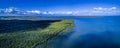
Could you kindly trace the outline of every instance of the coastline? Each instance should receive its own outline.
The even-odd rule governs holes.
[[[49,42],[54,40],[54,41],[57,40],[58,38],[64,37],[64,36],[67,36],[68,34],[71,34],[72,29],[73,30],[74,24],[73,23],[68,25],[68,26],[66,26],[64,29],[60,31],[57,34],[48,39],[43,44],[39,44],[39,45],[35,46],[35,48],[46,48],[47,46],[46,44],[48,44]],[[49,45],[48,46],[49,46]]]

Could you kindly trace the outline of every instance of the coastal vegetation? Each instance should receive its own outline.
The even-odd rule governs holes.
[[[0,48],[35,48],[37,45],[45,43],[47,40],[55,36],[61,32],[62,31],[67,32],[71,29],[73,25],[73,21],[71,20],[48,20],[44,21],[40,20],[42,21],[36,21],[24,20],[20,21],[22,20],[0,20],[0,27],[1,25],[0,30]],[[64,29],[69,28],[66,30]],[[23,23],[24,21],[24,25]]]

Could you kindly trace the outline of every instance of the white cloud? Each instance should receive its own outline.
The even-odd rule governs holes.
[[[14,10],[10,8],[11,9],[6,9],[5,12],[12,12]]]
[[[0,9],[0,15],[4,15],[2,14],[7,15],[37,15],[41,13],[41,11],[39,10],[22,10],[17,8],[11,7],[10,8]]]
[[[23,10],[12,7],[4,9],[0,9],[0,15],[4,14],[8,15],[6,14],[11,15],[40,15],[38,16],[43,15],[55,15],[53,16],[58,15],[74,15],[78,16],[78,15],[83,16],[87,16],[87,15],[91,16],[98,15],[96,16],[105,15],[118,15],[119,14],[120,16],[119,12],[120,14],[120,10],[116,7],[105,8],[103,7],[96,7],[91,10],[85,10],[84,12],[84,10],[70,11],[43,11],[43,12],[39,10]]]
[[[117,9],[117,7],[106,8],[100,7],[94,7],[96,8],[92,8],[96,11],[113,11]]]
[[[33,13],[38,14],[42,13],[38,10],[32,10],[28,11],[25,12],[29,13],[32,13],[35,14]]]
[[[116,7],[113,7],[109,9],[113,10],[116,10],[118,8]]]
[[[43,12],[43,14],[49,14],[47,12]]]
[[[120,15],[119,12],[120,14],[120,10],[116,7],[105,8],[103,7],[96,7],[90,10],[84,10],[80,11],[82,10],[74,11],[73,14],[74,15],[87,16],[103,16],[116,15]]]
[[[92,8],[95,10],[103,10],[103,8],[101,7],[97,7],[99,8]]]
[[[89,14],[94,15],[117,15],[117,13],[119,10],[118,11],[117,7],[106,8],[100,7],[95,7],[95,9],[94,7],[92,11],[89,11]]]
[[[60,15],[66,14],[64,15],[73,14],[73,12],[71,11],[54,11],[50,12],[52,11],[48,11],[46,12],[41,12],[44,14],[48,14],[55,15],[60,14],[58,15],[62,14]]]

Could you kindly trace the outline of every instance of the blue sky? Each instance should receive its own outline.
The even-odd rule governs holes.
[[[94,7],[98,7],[96,6],[100,7],[98,6],[103,7],[101,6],[105,7],[109,7],[113,6],[120,7],[120,0],[0,0],[0,6],[1,8],[14,7],[26,9],[36,9],[47,10],[48,8],[48,10],[52,8],[59,8],[57,9],[61,8],[65,9],[64,8],[66,9],[67,8],[72,10],[72,8],[81,8],[79,7],[84,8],[91,7],[89,8]]]
[[[84,10],[91,10],[96,7],[108,8],[115,7],[118,9],[120,9],[120,0],[0,0],[0,8],[3,8],[14,7],[26,10],[34,10],[49,11],[69,11]]]

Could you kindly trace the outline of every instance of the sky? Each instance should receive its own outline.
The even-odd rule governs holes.
[[[118,10],[120,10],[120,0],[0,0],[0,8],[4,9],[5,8],[13,7],[26,10],[33,10],[30,12],[35,12],[37,10],[44,12],[47,11],[51,11],[53,14],[53,12],[56,13],[57,11],[57,13],[61,12],[59,13],[64,12],[62,13],[66,12],[70,12],[68,14],[71,12],[75,12],[78,11],[76,12],[82,11],[79,13],[88,12],[88,11],[95,12],[92,10],[99,10],[97,11],[98,13],[99,11],[100,10],[108,12],[107,11],[109,10],[110,12],[112,8],[114,11],[115,12],[116,9],[117,11],[116,12],[120,12]],[[118,14],[118,13],[114,13],[116,14]]]

